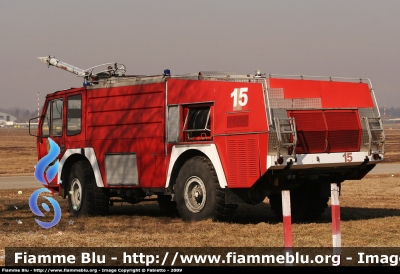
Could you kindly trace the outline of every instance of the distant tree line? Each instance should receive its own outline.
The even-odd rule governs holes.
[[[32,111],[22,108],[14,107],[12,108],[7,108],[9,109],[4,108],[0,108],[0,112],[6,113],[17,118],[18,119],[14,122],[20,123],[27,122],[29,121],[29,119],[39,116],[37,114],[37,109]]]
[[[383,106],[382,108],[381,106],[380,111],[382,118],[386,112],[386,118],[400,118],[400,107],[396,108],[392,107],[390,108],[386,108],[386,110],[385,112]]]

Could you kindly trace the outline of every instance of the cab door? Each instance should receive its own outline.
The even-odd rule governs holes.
[[[45,105],[44,116],[42,116],[39,124],[40,130],[38,145],[38,155],[40,159],[47,155],[50,148],[48,138],[51,138],[60,148],[60,156],[62,156],[64,152],[65,147],[64,142],[65,131],[64,118],[65,114],[64,107],[64,96],[49,99]],[[56,183],[57,177],[52,180]]]

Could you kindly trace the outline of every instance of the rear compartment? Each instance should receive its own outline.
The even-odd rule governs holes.
[[[266,95],[266,106],[268,110],[268,118],[272,126],[270,129],[268,155],[270,159],[268,169],[284,169],[287,163],[290,163],[290,169],[300,169],[313,168],[309,171],[314,173],[315,169],[324,168],[326,172],[337,173],[338,168],[352,167],[353,172],[358,169],[353,167],[370,165],[369,169],[373,168],[375,162],[383,159],[385,138],[379,110],[375,102],[375,97],[369,80],[359,79],[352,79],[331,78],[327,80],[315,79],[306,79],[302,76],[298,79],[276,78],[270,77],[267,82],[268,86]],[[363,175],[357,175],[352,179],[360,179]],[[331,171],[325,168],[333,167]]]

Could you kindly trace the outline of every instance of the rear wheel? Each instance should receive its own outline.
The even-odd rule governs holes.
[[[76,217],[82,216],[104,214],[108,212],[109,206],[109,197],[105,189],[97,187],[92,167],[87,161],[79,161],[73,164],[69,178],[69,188],[68,198],[69,210],[72,215]]]
[[[321,184],[304,184],[299,187],[290,191],[291,213],[292,220],[296,221],[307,220],[314,220],[320,217],[328,206],[329,197],[321,197]],[[270,202],[271,208],[275,214],[278,218],[282,218],[282,198],[281,193],[268,196]]]
[[[208,158],[201,156],[196,156],[186,161],[179,172],[176,183],[175,191],[177,207],[179,214],[184,221],[198,221],[207,219],[220,220],[224,220],[232,215],[237,207],[236,205],[225,205],[225,194],[224,190],[220,188],[216,172],[211,162]]]

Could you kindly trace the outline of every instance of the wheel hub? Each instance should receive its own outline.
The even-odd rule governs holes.
[[[184,192],[184,198],[186,207],[192,212],[194,213],[198,213],[204,208],[206,201],[206,191],[204,183],[199,177],[195,176],[188,179],[185,185]]]
[[[74,210],[77,211],[80,209],[81,205],[82,186],[80,182],[77,178],[74,178],[71,183],[71,189],[70,193],[71,197],[71,203]]]

